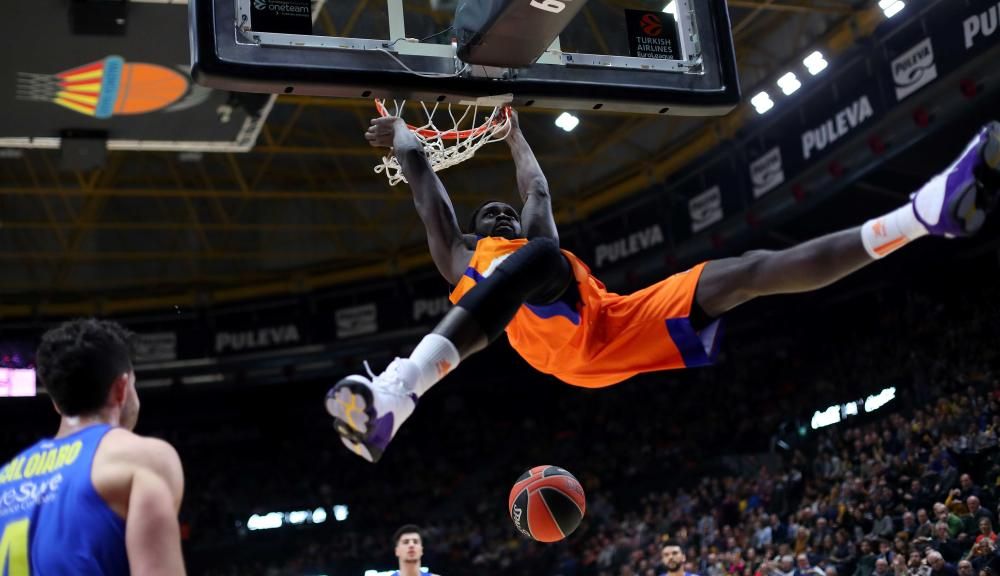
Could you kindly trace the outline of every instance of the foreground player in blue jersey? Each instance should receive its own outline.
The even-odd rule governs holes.
[[[55,437],[39,441],[0,468],[0,576],[95,575],[177,576],[185,574],[177,515],[183,494],[183,470],[175,449],[165,442],[132,434],[140,408],[131,361],[130,334],[116,323],[90,319],[69,322],[44,334],[36,359],[38,374],[62,420]]]

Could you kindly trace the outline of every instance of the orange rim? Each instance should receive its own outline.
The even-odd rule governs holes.
[[[407,127],[413,132],[427,139],[439,138],[447,140],[451,140],[466,139],[479,136],[508,117],[509,113],[509,107],[504,105],[499,116],[488,122],[473,128],[462,130],[458,130],[454,129],[442,132],[430,129],[422,129],[407,123]],[[374,100],[377,111],[381,117],[386,117],[390,115],[380,100]]]

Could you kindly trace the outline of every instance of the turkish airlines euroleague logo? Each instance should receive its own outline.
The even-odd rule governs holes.
[[[640,27],[645,34],[649,36],[661,36],[663,31],[663,25],[658,15],[650,13],[644,15],[640,20]]]

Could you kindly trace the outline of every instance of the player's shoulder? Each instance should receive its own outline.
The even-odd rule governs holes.
[[[99,454],[104,460],[135,465],[136,467],[150,468],[160,472],[170,472],[181,467],[179,456],[175,448],[166,441],[156,438],[139,435],[122,428],[112,428],[106,435],[99,449]]]
[[[140,457],[162,457],[169,454],[176,454],[174,447],[164,440],[153,437],[140,435],[123,428],[116,427],[109,430],[104,440],[124,453],[133,454]]]

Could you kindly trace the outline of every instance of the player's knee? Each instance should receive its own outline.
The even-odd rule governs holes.
[[[541,261],[542,265],[540,276],[548,278],[547,284],[555,290],[561,293],[569,282],[573,275],[572,268],[567,259],[563,254],[559,246],[558,241],[550,238],[537,238],[530,242],[539,242],[542,255]]]
[[[558,242],[550,238],[542,237],[538,237],[529,241],[528,246],[531,246],[537,259],[548,264],[558,264],[559,260],[563,257]]]
[[[534,238],[516,252],[497,269],[506,274],[525,275],[535,279],[544,277],[560,268],[564,257],[561,252],[557,241],[549,238]]]

